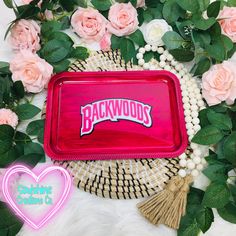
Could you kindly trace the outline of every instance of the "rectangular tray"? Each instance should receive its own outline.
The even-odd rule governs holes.
[[[183,110],[182,99],[179,81],[174,74],[166,71],[136,71],[132,72],[65,72],[54,76],[49,83],[48,90],[44,144],[46,153],[52,158],[58,160],[94,160],[111,159],[176,157],[185,151],[187,144],[187,137]]]

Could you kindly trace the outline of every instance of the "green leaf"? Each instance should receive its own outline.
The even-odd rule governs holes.
[[[229,203],[225,206],[223,208],[217,209],[219,215],[225,220],[231,223],[236,224],[236,205],[231,202]]]
[[[2,102],[4,102],[6,104],[12,103],[11,91],[12,85],[12,81],[9,75],[4,75],[4,77],[1,77],[0,75],[0,98],[2,104],[1,105],[0,103],[1,107],[5,107],[3,103]]]
[[[45,59],[50,63],[55,63],[60,61],[67,57],[70,51],[71,45],[69,42],[64,41],[60,41],[56,39],[54,39],[47,42],[41,51],[42,54]]]
[[[44,129],[41,129],[39,132],[38,136],[38,140],[42,145],[44,142]]]
[[[41,154],[36,154],[32,153],[34,154],[27,154],[22,156],[17,159],[11,164],[15,165],[13,164],[19,164],[23,163],[32,166],[30,167],[34,167],[43,157],[43,155]]]
[[[45,120],[36,120],[31,122],[30,122],[27,127],[26,131],[28,135],[38,135],[41,129],[44,129]]]
[[[213,110],[218,113],[225,113],[227,110],[227,105],[226,107],[225,103],[220,103],[222,104],[215,105],[210,107],[211,110]]]
[[[194,73],[194,76],[202,75],[204,73],[209,70],[209,69],[211,65],[211,60],[210,62],[209,58],[205,58],[207,57],[204,58],[197,64],[196,65]]]
[[[234,54],[236,51],[236,44],[234,44],[232,49],[228,52],[227,57],[227,58],[231,58]]]
[[[173,49],[180,48],[185,41],[184,40],[179,34],[174,31],[170,31],[166,32],[162,38],[163,41],[166,46],[169,50]]]
[[[138,15],[138,19],[139,25],[140,26],[143,24],[144,20],[144,9],[142,8],[138,8],[137,11]]]
[[[193,187],[190,187],[190,192],[188,193],[187,202],[187,208],[186,210],[188,215],[192,216],[192,218],[195,218],[197,213],[201,208],[201,205],[204,194],[204,191],[201,190]]]
[[[61,30],[65,30],[70,28],[70,20],[68,16],[63,17],[60,21],[61,23]]]
[[[190,20],[186,20],[184,21],[179,21],[175,22],[175,24],[181,36],[186,39],[189,39],[191,35],[191,31],[194,31],[191,29],[192,23]]]
[[[115,49],[119,49],[120,48],[121,40],[123,39],[114,35],[112,35],[111,40],[111,44],[113,51]]]
[[[9,8],[13,8],[12,0],[3,0],[5,5]]]
[[[15,236],[19,232],[23,225],[23,222],[19,221],[19,220],[5,204],[6,203],[0,202],[0,220],[1,218],[0,225],[0,235],[3,236]]]
[[[144,11],[147,13],[151,15],[152,19],[161,19],[163,18],[162,13],[162,8],[160,4],[159,4],[157,8],[148,8]]]
[[[236,1],[234,0],[228,0],[227,2],[227,6],[232,7],[236,7]]]
[[[70,55],[70,57],[78,59],[83,60],[87,59],[89,57],[89,53],[87,48],[79,46],[80,47],[76,47],[75,50],[74,48]]]
[[[148,7],[154,8],[157,7],[158,1],[154,0],[145,0],[145,5]]]
[[[91,2],[96,9],[101,11],[105,11],[109,9],[110,8],[112,4],[110,0],[92,0]]]
[[[152,13],[149,9],[146,9],[143,13],[143,17],[145,22],[149,22],[154,19],[154,17]]]
[[[0,74],[9,74],[10,73],[9,68],[9,63],[7,62],[0,61]]]
[[[129,38],[135,43],[139,46],[144,46],[145,44],[144,38],[142,33],[139,29],[137,30],[133,33],[129,35]]]
[[[216,23],[216,19],[211,17],[212,18],[204,19],[205,18],[194,17],[192,20],[196,28],[202,30],[206,30],[208,29]]]
[[[212,160],[211,163],[203,170],[203,174],[207,176],[211,181],[216,181],[224,183],[227,181],[228,177],[228,172],[231,166],[228,165],[223,162],[218,161],[215,156],[215,158],[213,162]]]
[[[34,153],[32,154],[39,154],[43,156],[45,155],[44,152],[44,150],[40,144],[31,142],[32,143],[28,143],[24,145],[24,155],[30,154]]]
[[[206,50],[210,56],[219,61],[224,61],[222,60],[227,59],[228,53],[233,48],[233,44],[231,40],[226,36],[225,35],[221,35],[221,36],[216,38],[216,40],[214,40],[212,45],[210,45],[206,46]]]
[[[230,184],[229,187],[232,197],[232,199],[236,204],[236,185],[234,185]]]
[[[209,145],[218,143],[224,136],[220,129],[212,125],[208,125],[210,126],[207,126],[198,131],[196,135],[193,137],[192,142],[204,145]]]
[[[198,226],[198,224],[195,218],[193,219],[186,215],[187,216],[182,217],[179,229],[178,228],[177,236],[198,236],[200,232],[200,230]]]
[[[0,154],[6,153],[12,146],[12,141],[8,140],[1,140],[0,138]]]
[[[56,40],[65,42],[65,45],[66,43],[68,48],[73,46],[74,43],[72,39],[65,33],[57,31],[52,31],[51,33],[47,35],[47,37],[49,41],[54,39]]]
[[[72,1],[76,4],[75,5],[85,8],[87,8],[87,2],[89,1],[85,0],[74,0]]]
[[[0,125],[0,154],[2,154],[8,151],[12,146],[13,138],[14,134],[14,130],[11,126],[7,125]]]
[[[41,110],[37,107],[31,104],[25,103],[27,104],[22,104],[17,106],[16,109],[16,114],[17,114],[19,119],[22,120],[27,120],[32,118],[38,114]]]
[[[9,125],[7,125],[3,124],[5,125],[0,125],[0,140],[12,140],[12,139],[14,135],[14,129]]]
[[[221,160],[225,159],[225,157],[223,151],[223,146],[225,139],[224,137],[217,145],[216,148],[216,152],[219,160]]]
[[[170,54],[172,54],[174,58],[178,61],[183,62],[189,62],[193,60],[194,58],[194,52],[191,51],[186,49],[171,49],[173,50],[169,50]]]
[[[31,142],[32,142],[31,138],[26,134],[22,132],[18,131],[17,131],[15,135],[14,140],[16,144],[25,144]]]
[[[209,122],[207,116],[208,109],[204,109],[200,111],[199,114],[200,124],[201,128],[205,127],[211,124]]]
[[[231,39],[225,35],[221,35],[221,38],[220,39],[223,47],[224,47],[226,54],[233,49],[234,45]],[[225,59],[226,57],[228,55],[225,55]]]
[[[208,6],[207,11],[207,15],[208,17],[212,17],[216,18],[218,15],[220,10],[221,2],[219,1],[215,1],[213,2]]]
[[[67,59],[60,61],[61,62],[50,64],[53,66],[54,70],[55,73],[59,73],[61,72],[68,71],[68,69],[71,63],[68,59]]]
[[[214,215],[212,209],[207,207],[205,207],[201,209],[198,213],[196,217],[197,222],[199,227],[204,234],[211,226],[214,221]]]
[[[194,43],[195,44],[199,44],[200,46],[200,47],[204,48],[205,46],[210,44],[211,40],[211,38],[208,32],[204,31],[194,30],[192,32],[192,39]]]
[[[207,188],[205,194],[203,198],[203,205],[204,205],[211,208],[221,208],[225,206],[229,201],[230,197],[230,192],[228,187],[226,184],[217,182],[212,182]]]
[[[24,87],[22,81],[16,81],[15,83],[14,81],[13,88],[14,92],[16,95],[18,99],[19,99],[23,98],[25,94]]]
[[[129,39],[124,38],[121,40],[120,51],[121,49],[121,54],[126,63],[132,59],[135,55],[136,52],[135,47],[133,41]]]
[[[5,168],[13,162],[20,156],[23,155],[23,151],[22,153],[18,146],[15,146],[10,149],[10,150],[5,153],[0,155],[0,168]]]
[[[176,1],[180,6],[181,7],[185,10],[192,11],[190,12],[195,12],[199,11],[199,5],[198,1],[194,0],[176,0]]]
[[[202,12],[204,12],[206,10],[210,3],[210,0],[198,0],[199,5],[201,13]]]
[[[218,113],[210,109],[207,113],[207,117],[210,123],[216,127],[221,130],[231,130],[232,128],[232,122],[229,116],[227,115]]]
[[[32,1],[30,4],[29,4],[18,6],[17,7],[18,14],[17,15],[17,19],[32,19],[36,17],[38,17],[36,16],[40,13],[40,9],[35,3],[34,5]]]
[[[224,143],[223,146],[223,151],[225,158],[229,161],[234,164],[236,164],[236,132],[232,132],[231,135],[226,138]]]
[[[62,24],[60,22],[56,21],[52,20],[54,21],[47,21],[42,24],[41,29],[41,33],[44,37],[48,37],[47,36],[52,34],[53,32],[61,30],[62,26]]]
[[[137,0],[131,0],[129,1],[136,9],[137,4]]]
[[[144,62],[149,62],[153,57],[154,59],[154,53],[150,51],[150,52],[145,53],[143,59],[146,61]]]
[[[165,2],[163,7],[163,11],[162,11],[164,19],[169,23],[171,23],[176,22],[179,18],[184,16],[185,12],[174,0],[170,0]]]
[[[217,22],[209,29],[208,30],[208,31],[212,39],[214,39],[214,40],[220,37],[221,35],[221,27],[219,23]]]
[[[59,0],[60,5],[67,11],[70,12],[74,10],[75,6],[75,2],[73,0],[67,1],[69,0]]]
[[[3,154],[0,155],[0,168],[5,168],[10,164],[17,158],[17,154],[16,150],[12,147],[12,148]]]
[[[204,191],[201,190],[193,187],[190,187],[190,190],[188,194],[187,201],[187,205],[186,212],[185,216],[181,218],[181,221],[177,236],[178,235],[181,236],[194,236],[199,234],[200,230],[199,225],[196,219],[197,214],[204,209],[201,204],[204,195]]]

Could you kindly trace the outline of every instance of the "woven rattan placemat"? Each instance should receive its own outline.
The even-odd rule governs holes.
[[[179,158],[169,159],[163,158],[161,159],[137,159],[125,160],[91,161],[77,161],[53,162],[57,165],[60,165],[69,170],[72,175],[74,184],[79,188],[85,191],[102,197],[116,199],[132,199],[150,196],[159,191],[162,190],[170,178],[174,175],[176,175],[179,169]],[[104,52],[101,51],[92,52],[89,58],[84,61],[79,60],[71,64],[69,71],[108,71],[141,70],[143,68],[130,64],[125,64],[120,55],[119,50],[114,51]],[[45,116],[45,112],[43,112],[43,116]]]

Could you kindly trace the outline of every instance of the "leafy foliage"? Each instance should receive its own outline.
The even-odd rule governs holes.
[[[22,222],[18,220],[18,219],[9,209],[3,202],[0,202],[0,219],[1,217],[0,226],[0,235],[3,236],[15,236],[19,231],[22,228],[23,224]]]
[[[44,121],[42,120],[31,121],[27,129],[27,134],[11,127],[12,126],[6,125],[0,125],[0,168],[4,168],[14,162],[26,162],[35,166],[40,160],[44,160],[45,155],[43,149],[39,143],[33,142],[34,138],[30,137],[35,135],[38,140],[42,141],[42,137],[44,126]],[[30,100],[33,100],[33,95],[25,93],[23,85],[21,81],[13,82],[11,76],[9,69],[9,64],[1,62],[0,65],[0,107],[10,109],[16,113],[20,121],[24,120],[28,120],[34,118],[42,110],[37,107],[31,104]],[[30,163],[28,160],[29,159],[29,155],[34,156],[34,161]]]
[[[65,33],[61,31],[63,28],[63,22],[58,22],[53,20],[43,23],[41,28],[42,34],[42,47],[39,53],[41,57],[48,61],[54,68],[54,72],[58,73],[67,70],[71,61],[67,60],[72,58],[85,60],[89,55],[88,50],[84,47],[73,47],[74,43],[70,37]]]
[[[216,208],[222,218],[232,223],[236,223],[236,189],[235,180],[229,184],[229,171],[235,170],[236,166],[236,103],[230,107],[224,103],[204,109],[199,114],[201,129],[191,141],[203,145],[212,145],[215,151],[211,151],[209,155],[205,158],[208,163],[207,167],[203,172],[211,182],[205,192],[192,187],[188,196],[187,213],[182,219],[178,232],[178,236],[193,236],[207,232],[214,220],[212,208]],[[174,30],[165,34],[162,39],[166,47],[176,60],[183,62],[195,62],[190,72],[199,77],[213,65],[221,62],[231,57],[236,50],[236,45],[226,36],[221,34],[221,28],[217,18],[223,6],[236,6],[235,0],[218,0],[210,3],[210,0],[146,0],[146,7],[137,9],[140,26],[154,19],[165,19]],[[6,35],[14,24],[21,19],[32,19],[41,21],[41,50],[37,53],[52,65],[55,73],[66,71],[73,59],[85,60],[89,55],[89,51],[83,47],[76,47],[71,37],[62,31],[70,28],[70,17],[78,6],[87,7],[87,0],[44,0],[39,8],[39,0],[34,0],[29,4],[19,6],[12,0],[4,0],[5,5],[14,11],[16,18],[10,25]],[[44,132],[44,120],[39,119],[29,122],[25,133],[6,125],[0,125],[0,168],[6,168],[10,163],[24,162],[33,166],[40,161],[44,161],[45,155],[42,147]],[[13,82],[8,62],[0,62],[0,108],[9,108],[17,114],[20,120],[30,120],[40,113],[40,109],[31,104],[33,96],[25,91],[21,81]],[[137,48],[146,45],[141,31],[137,30],[129,36],[119,37],[112,35],[111,39],[112,49],[119,49],[126,63],[131,60],[136,63]],[[14,235],[22,228],[22,223],[17,221],[0,201],[0,215],[3,220],[0,224],[0,235]],[[113,2],[109,0],[92,0],[91,4],[107,18],[108,11]],[[145,63],[154,58],[158,59],[160,55],[156,52],[148,52],[144,56]],[[53,12],[54,19],[49,21],[44,16],[45,9]],[[130,2],[136,7],[138,0],[117,0],[117,2]]]
[[[217,152],[210,151],[210,155],[205,158],[209,165],[202,172],[207,176],[211,182],[202,197],[201,205],[209,209],[216,208],[220,216],[227,221],[232,223],[236,223],[236,187],[235,182],[229,185],[228,180],[231,178],[230,171],[235,173],[236,161],[236,124],[235,126],[236,111],[235,107],[236,103],[230,106],[224,103],[218,105],[209,107],[201,111],[199,115],[201,127],[201,129],[191,141],[204,145],[209,145],[214,144],[215,150]],[[212,218],[211,213],[207,212],[205,216],[200,219],[204,224],[204,220]],[[204,233],[210,227],[199,227]],[[186,235],[181,233],[181,228],[178,235]],[[194,233],[197,235],[197,229]],[[181,220],[185,221],[185,217]],[[187,209],[190,209],[189,204]]]
[[[187,208],[187,212],[185,216],[181,219],[180,227],[178,231],[178,236],[198,236],[201,231],[204,233],[209,229],[211,225],[214,221],[214,216],[211,208],[207,207],[202,204],[202,202],[204,195],[204,191],[191,187],[188,195]]]

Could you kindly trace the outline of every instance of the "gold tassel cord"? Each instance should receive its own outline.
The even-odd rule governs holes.
[[[158,224],[162,223],[162,217],[165,212],[171,205],[175,197],[175,192],[179,190],[179,189],[182,185],[182,178],[178,176],[176,176],[171,179],[167,185],[165,189],[151,197],[151,198],[145,201],[138,204],[137,206],[140,211],[144,216],[146,218],[152,223],[154,224]]]
[[[171,179],[164,190],[156,194],[149,199],[145,201],[138,204],[137,206],[142,215],[146,218],[152,223],[156,225],[163,224],[175,229],[178,229],[180,222],[181,218],[185,213],[187,201],[187,194],[189,190],[189,186],[192,181],[192,177],[193,176],[189,175],[184,178],[179,177],[181,176],[176,176]]]

